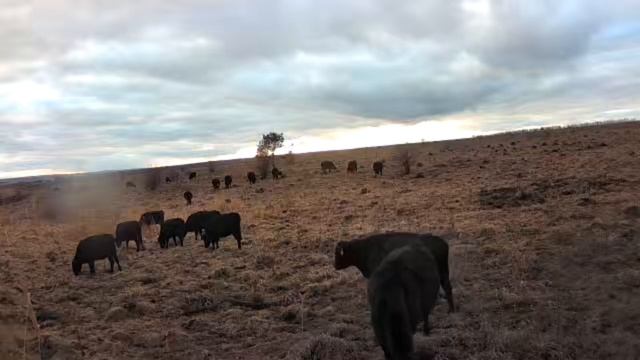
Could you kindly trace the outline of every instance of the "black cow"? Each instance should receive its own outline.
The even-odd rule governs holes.
[[[165,182],[167,183],[171,183],[172,181],[170,177],[165,177]]]
[[[376,234],[349,241],[342,241],[337,243],[335,250],[335,261],[334,265],[337,270],[345,269],[351,266],[356,266],[365,278],[369,278],[382,261],[391,251],[404,246],[418,244],[424,245],[432,254],[436,260],[440,277],[441,284],[448,301],[449,312],[455,312],[454,303],[449,275],[449,268],[448,259],[449,247],[446,241],[440,237],[429,234],[421,234],[397,232],[388,232],[390,233]]]
[[[377,341],[381,346],[385,355],[385,359],[409,359],[413,351],[413,336],[420,321],[424,321],[424,335],[429,334],[429,327],[428,323],[429,315],[437,299],[439,284],[439,277],[437,263],[429,250],[421,244],[414,244],[396,249],[387,255],[372,275],[368,283],[368,299],[371,311],[371,321]]]
[[[187,202],[187,205],[191,205],[192,204],[193,194],[189,191],[185,191],[187,192],[184,192],[183,196]]]
[[[186,225],[186,233],[193,232],[196,240],[198,239],[198,234],[202,234],[206,220],[211,217],[214,217],[222,215],[217,211],[199,211],[192,214],[187,218]]]
[[[177,246],[177,240],[181,241],[180,242],[180,246],[183,246],[184,240],[185,235],[186,237],[186,228],[184,220],[179,218],[175,218],[164,221],[166,222],[162,223],[160,233],[158,237],[158,242],[161,248],[169,248],[169,240],[173,239],[174,243],[174,246]]]
[[[220,187],[221,183],[219,179],[218,178],[214,178],[213,180],[212,178],[212,185],[214,189],[214,190],[218,190]]]
[[[384,166],[383,162],[379,161],[377,161],[373,163],[373,167],[374,173],[377,177],[378,175],[382,176],[382,174]]]
[[[192,180],[196,178],[197,174],[196,172],[191,172],[189,175],[189,180]]]
[[[238,249],[241,249],[241,242],[242,238],[241,231],[241,216],[237,213],[227,213],[219,216],[207,218],[204,225],[204,232],[202,235],[203,244],[208,248],[211,243],[213,249],[219,248],[219,239],[231,235],[233,235],[237,242]]]
[[[132,181],[127,181],[126,183],[126,187],[129,188],[136,188],[136,187],[135,183],[131,182]]]
[[[353,160],[351,161],[349,161],[347,167],[347,172],[350,173],[357,173],[358,165],[357,166],[357,161]]]
[[[273,167],[272,172],[272,176],[273,180],[278,180],[281,176],[282,178],[283,174],[277,167]]]
[[[136,243],[136,251],[145,250],[144,246],[143,241],[140,223],[137,221],[127,221],[118,224],[116,228],[116,234],[115,239],[117,247],[121,246],[122,242],[125,242],[127,249],[128,247],[128,242],[131,240]]]
[[[79,275],[83,264],[88,263],[89,265],[91,274],[95,274],[95,261],[107,258],[110,263],[110,272],[114,273],[114,262],[118,264],[118,269],[122,271],[117,255],[115,237],[110,234],[102,234],[88,237],[79,242],[76,251],[76,253],[72,261],[72,270],[75,275]]]
[[[143,213],[140,218],[139,222],[142,224],[149,226],[157,224],[161,225],[164,221],[164,211],[160,210],[158,211],[151,211]]]
[[[337,171],[337,169],[334,163],[330,161],[322,161],[321,164],[321,169],[323,174],[324,174],[328,173],[326,172]]]
[[[252,171],[247,173],[247,178],[250,184],[255,184],[257,180],[256,174]]]
[[[224,178],[225,188],[229,189],[232,183],[232,176],[230,175],[226,175]]]

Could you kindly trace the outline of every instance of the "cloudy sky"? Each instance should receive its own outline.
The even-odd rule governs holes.
[[[284,132],[288,140],[284,150],[298,152],[460,137],[519,128],[612,119],[640,117],[640,0],[440,1],[251,0],[135,1],[0,0],[0,178],[59,172],[90,171],[175,164],[253,155],[260,134],[270,131]]]

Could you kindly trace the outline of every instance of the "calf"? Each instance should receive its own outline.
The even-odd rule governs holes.
[[[423,245],[417,243],[409,246],[404,246],[394,250],[387,255],[372,275],[368,283],[368,300],[371,312],[371,321],[377,341],[381,346],[385,355],[385,359],[409,359],[413,351],[413,336],[420,321],[424,321],[424,335],[429,333],[428,317],[437,299],[439,284],[439,277],[437,263],[429,250]]]
[[[230,175],[226,175],[224,178],[225,188],[229,189],[232,183],[232,177]]]
[[[184,192],[183,196],[187,202],[187,205],[191,205],[192,204],[193,194],[189,191],[185,191],[187,192]]]
[[[278,180],[281,176],[282,178],[283,174],[277,167],[273,167],[272,172],[272,176],[273,180]]]
[[[207,218],[204,224],[204,231],[201,236],[207,249],[211,243],[213,249],[219,248],[219,242],[220,238],[233,235],[237,242],[238,249],[241,249],[241,242],[242,238],[241,231],[241,216],[237,213],[227,213],[219,216]]]
[[[132,181],[127,181],[126,183],[126,187],[129,188],[136,188],[136,187],[135,183],[131,182]]]
[[[72,261],[72,270],[75,275],[79,275],[83,264],[88,263],[89,265],[91,274],[95,274],[95,261],[107,258],[110,263],[110,272],[114,273],[114,261],[118,266],[118,270],[122,270],[117,256],[116,245],[116,240],[112,234],[102,234],[88,237],[79,242],[76,251],[76,253]]]
[[[170,177],[165,177],[165,182],[167,183],[171,183],[172,181]]]
[[[382,176],[382,173],[384,166],[383,162],[379,161],[377,161],[373,163],[373,167],[374,173],[377,177],[378,175]]]
[[[127,221],[118,224],[116,228],[116,234],[115,239],[117,247],[120,247],[123,241],[125,242],[127,249],[128,247],[128,241],[133,240],[136,244],[136,250],[137,252],[144,248],[143,240],[142,235],[140,223],[136,221]]]
[[[322,161],[321,164],[321,169],[323,174],[325,174],[328,172],[333,171],[337,171],[337,169],[334,163],[330,161]]]
[[[221,183],[219,179],[218,178],[214,178],[213,180],[212,178],[212,185],[214,189],[214,190],[218,190],[220,187]]]
[[[253,172],[248,172],[247,174],[247,178],[250,184],[255,184],[257,180],[256,174]]]
[[[164,211],[160,210],[158,211],[151,211],[143,213],[140,218],[139,222],[142,224],[149,226],[157,224],[161,225],[164,221]]]
[[[192,214],[188,217],[185,225],[186,227],[186,233],[193,232],[196,240],[198,239],[198,234],[202,234],[206,220],[212,217],[220,216],[220,213],[217,211],[199,211]]]
[[[196,178],[197,174],[196,172],[191,172],[189,175],[189,180],[192,180]]]
[[[169,240],[173,238],[174,246],[177,246],[177,240],[181,241],[180,242],[180,246],[183,246],[184,238],[186,235],[186,228],[184,220],[178,218],[175,218],[164,221],[166,222],[162,223],[160,233],[158,237],[158,241],[161,248],[169,248]]]
[[[449,312],[454,312],[455,309],[451,285],[449,278],[449,270],[448,259],[449,247],[446,241],[440,237],[429,234],[422,234],[395,232],[376,234],[354,240],[338,242],[335,249],[335,269],[340,270],[353,266],[357,267],[365,278],[369,278],[370,276],[389,253],[398,248],[409,245],[420,244],[426,247],[432,254],[436,261],[442,287],[447,298]]]
[[[349,161],[347,167],[347,172],[350,173],[356,173],[358,168],[357,161],[353,160],[351,161]]]

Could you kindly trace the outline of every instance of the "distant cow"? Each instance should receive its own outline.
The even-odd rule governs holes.
[[[178,218],[174,218],[164,221],[166,222],[162,223],[160,233],[158,237],[158,242],[161,248],[169,248],[169,240],[173,239],[175,247],[177,245],[177,239],[182,247],[184,242],[184,238],[186,235],[186,226],[184,220]]]
[[[272,176],[273,180],[278,180],[281,176],[282,178],[283,174],[277,167],[273,167],[272,172]]]
[[[252,171],[247,173],[247,178],[250,184],[255,184],[257,180],[256,174]]]
[[[392,251],[403,246],[418,244],[425,246],[432,254],[436,260],[440,277],[441,284],[447,298],[450,313],[455,311],[451,285],[449,278],[449,266],[448,262],[449,246],[445,240],[437,236],[430,234],[421,234],[398,232],[390,232],[388,233],[376,234],[349,241],[342,241],[337,243],[335,250],[335,269],[340,270],[353,266],[357,267],[365,278],[369,278],[386,256]]]
[[[321,164],[321,169],[323,173],[324,174],[328,173],[326,172],[337,171],[337,169],[335,165],[332,161],[322,161]]]
[[[117,255],[115,239],[113,235],[109,234],[102,234],[88,237],[78,243],[76,253],[72,261],[72,270],[75,275],[79,275],[83,264],[88,263],[92,274],[95,274],[95,261],[107,258],[110,263],[110,272],[114,272],[114,262],[118,264],[118,269],[122,271]]]
[[[187,192],[184,192],[183,196],[187,202],[187,205],[191,205],[192,204],[193,194],[189,191],[185,191]]]
[[[118,224],[116,228],[116,234],[115,239],[117,247],[121,246],[122,242],[126,242],[125,243],[126,248],[128,248],[128,242],[131,240],[136,243],[136,250],[137,252],[144,248],[143,240],[142,235],[140,223],[136,221],[127,221]]]
[[[136,184],[130,181],[127,181],[126,183],[126,187],[129,188],[136,188]]]
[[[224,178],[225,188],[229,189],[232,183],[232,176],[230,175],[226,175]]]
[[[233,235],[237,242],[238,249],[241,249],[241,242],[242,238],[241,231],[241,216],[237,213],[229,213],[214,217],[209,217],[205,222],[202,238],[204,245],[208,248],[210,244],[214,250],[219,247],[219,239],[231,235]]]
[[[196,178],[197,174],[196,172],[191,172],[189,175],[189,180],[192,180]]]
[[[377,177],[378,175],[382,176],[382,173],[384,166],[383,162],[379,161],[377,161],[373,163],[373,167],[374,173]]]
[[[172,181],[170,177],[165,177],[165,182],[167,183],[171,183]]]
[[[428,323],[429,315],[437,299],[439,284],[439,275],[435,259],[427,248],[419,244],[397,248],[387,255],[372,275],[368,283],[368,300],[371,312],[371,321],[377,341],[383,349],[386,359],[409,359],[413,352],[413,336],[420,321],[424,321],[424,335],[429,334],[429,327]]]
[[[160,210],[158,211],[152,211],[146,212],[142,214],[139,220],[140,223],[149,226],[159,224],[161,225],[164,221],[164,211]]]
[[[220,187],[221,183],[219,179],[218,178],[214,178],[213,180],[212,178],[212,185],[214,189],[214,190],[218,190]]]
[[[350,173],[356,173],[358,168],[358,166],[357,161],[353,160],[351,161],[349,161],[347,167],[347,172]]]
[[[207,219],[222,215],[217,211],[199,211],[192,214],[188,217],[185,225],[186,227],[186,233],[193,232],[196,240],[198,239],[198,235],[201,235],[204,228],[204,225]]]

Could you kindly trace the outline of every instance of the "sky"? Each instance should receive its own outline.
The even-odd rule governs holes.
[[[640,117],[640,0],[440,1],[237,0],[137,1],[0,0],[0,178],[168,165],[253,156],[261,134],[272,131],[283,132],[287,140],[281,152],[303,152],[466,137],[524,128]]]

